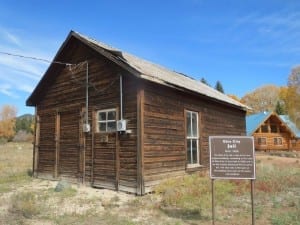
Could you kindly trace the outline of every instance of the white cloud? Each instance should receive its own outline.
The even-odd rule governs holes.
[[[11,85],[7,84],[1,84],[0,87],[0,93],[1,93],[7,96],[15,99],[19,97],[19,96],[16,95],[11,89],[12,89]]]
[[[34,87],[30,85],[26,84],[22,84],[18,86],[18,89],[25,92],[30,93],[33,91]]]
[[[0,28],[0,34],[5,41],[14,45],[21,46],[21,42],[19,38],[11,32],[6,29],[2,28]]]
[[[24,60],[17,57],[5,55],[4,56],[0,58],[0,65],[10,68],[12,70],[22,72],[20,75],[24,75],[29,78],[35,80],[39,80],[42,73],[41,65],[36,63],[30,62],[28,60]]]
[[[15,99],[22,95],[21,93],[31,93],[39,80],[44,73],[49,64],[42,61],[25,58],[28,57],[32,57],[44,59],[49,59],[49,53],[48,49],[43,52],[40,50],[45,48],[40,46],[45,46],[44,40],[40,41],[32,41],[37,39],[34,37],[29,36],[31,35],[22,34],[22,38],[6,29],[0,26],[0,53],[0,76],[0,92],[6,96]],[[24,58],[24,57],[12,56],[14,55],[27,56]],[[9,54],[2,54],[7,53]]]

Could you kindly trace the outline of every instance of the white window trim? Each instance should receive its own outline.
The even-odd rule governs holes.
[[[187,141],[194,140],[196,140],[197,146],[197,163],[191,163],[187,162],[187,168],[193,168],[202,166],[200,165],[199,148],[199,113],[194,111],[186,110],[185,117],[186,117],[185,120],[186,121],[187,116],[190,112],[191,115],[196,114],[197,135],[195,136],[187,136],[188,132],[186,129],[186,147],[187,145]],[[191,119],[191,121],[191,128],[193,132],[192,121]],[[191,159],[192,157],[192,150],[191,152]],[[187,149],[186,149],[187,151],[189,150]],[[186,126],[187,128],[187,123]]]
[[[96,113],[96,132],[99,133],[112,133],[116,132],[116,130],[114,131],[107,131],[107,123],[110,122],[117,122],[117,111],[116,108],[110,108],[112,109],[98,110]],[[115,120],[106,120],[102,122],[104,123],[105,121],[106,125],[106,131],[100,131],[99,126],[99,125],[101,122],[99,119],[99,113],[103,113],[103,112],[107,113],[108,112],[112,112],[110,111],[114,111],[116,114],[115,113],[116,117]]]

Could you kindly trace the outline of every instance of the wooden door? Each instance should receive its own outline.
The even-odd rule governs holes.
[[[80,131],[81,133],[80,124],[80,112],[76,109],[72,109],[74,110],[62,111],[59,112],[59,145],[57,148],[57,175],[62,177],[79,178],[81,174],[80,171],[80,153],[81,149],[80,140]]]
[[[37,174],[40,177],[46,176],[53,177],[54,172],[55,158],[55,112],[51,112],[47,113],[40,113],[39,116],[40,120],[39,127],[39,136],[37,141],[36,142],[38,145],[38,150],[35,154],[37,165],[35,165]]]
[[[94,136],[94,148],[93,171],[93,185],[99,187],[111,189],[117,189],[116,176],[116,133],[102,134],[96,133]]]

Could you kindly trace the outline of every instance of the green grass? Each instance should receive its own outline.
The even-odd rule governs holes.
[[[300,212],[299,210],[297,211],[287,212],[276,214],[272,214],[271,221],[272,225],[300,225]]]

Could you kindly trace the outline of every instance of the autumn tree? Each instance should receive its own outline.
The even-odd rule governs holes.
[[[292,69],[291,73],[288,78],[288,86],[286,94],[286,104],[288,113],[291,119],[295,122],[298,127],[300,127],[300,66],[299,66]]]
[[[227,94],[227,96],[239,102],[242,100],[237,96],[232,94],[231,94]]]
[[[16,107],[9,105],[5,105],[1,107],[0,112],[0,138],[3,139],[10,140],[14,137],[15,133],[15,127],[16,115],[17,111]]]
[[[222,85],[220,81],[217,81],[215,87],[215,89],[222,93],[224,93],[224,90]]]
[[[251,113],[257,113],[265,111],[274,111],[276,108],[276,103],[280,100],[279,96],[280,92],[280,88],[274,85],[267,85],[256,89],[254,91],[247,94],[243,97],[242,96],[241,102],[253,109],[252,110]]]

